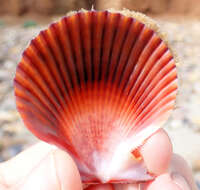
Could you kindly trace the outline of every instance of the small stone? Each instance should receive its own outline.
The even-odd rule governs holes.
[[[31,20],[24,22],[23,26],[24,28],[28,28],[37,26],[37,23],[34,21]]]
[[[193,170],[196,171],[200,171],[200,159],[193,162]]]
[[[15,98],[14,96],[13,89],[12,87],[12,91],[11,91],[4,96],[3,99],[3,100],[0,104],[0,111],[3,110],[7,111],[9,110],[14,111],[12,110],[16,110]]]
[[[194,175],[195,180],[198,188],[198,190],[200,190],[200,171],[196,171]]]
[[[16,64],[12,61],[10,60],[5,60],[3,64],[3,67],[7,70],[11,70],[15,69]]]
[[[181,128],[182,126],[182,121],[180,120],[175,120],[175,119],[171,121],[170,127],[174,129]]]
[[[4,70],[0,70],[0,82],[5,80],[9,77],[9,73],[8,72]]]
[[[8,82],[5,81],[1,82],[0,83],[0,102],[1,100],[4,96],[7,92],[8,94],[8,92],[10,88],[10,84],[9,86]]]
[[[1,110],[0,113],[0,121],[4,121],[9,122],[17,120],[19,117],[19,115],[17,111],[5,111]]]
[[[3,27],[5,24],[3,21],[0,21],[0,27]]]
[[[7,160],[12,157],[16,156],[18,153],[22,151],[22,145],[18,144],[11,146],[6,148],[6,149],[2,151],[1,155],[2,155],[3,160]]]

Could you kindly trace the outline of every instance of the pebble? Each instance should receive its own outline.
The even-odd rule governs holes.
[[[19,117],[19,115],[17,111],[2,111],[1,109],[0,114],[0,121],[4,121],[9,122],[16,121]]]

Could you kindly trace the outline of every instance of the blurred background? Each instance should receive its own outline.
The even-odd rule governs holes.
[[[9,159],[25,148],[38,141],[24,126],[20,119],[15,106],[15,99],[13,93],[13,78],[15,74],[16,65],[20,59],[21,54],[31,39],[38,34],[41,29],[46,28],[49,23],[58,19],[69,11],[74,10],[79,10],[80,8],[91,9],[92,7],[99,10],[110,8],[120,9],[127,8],[131,10],[140,11],[154,18],[160,25],[162,29],[168,36],[170,43],[176,51],[181,63],[178,65],[179,83],[179,92],[177,100],[177,105],[171,117],[166,124],[165,127],[171,137],[175,152],[182,155],[188,162],[193,170],[196,180],[200,188],[200,1],[198,0],[95,0],[4,0],[0,0],[0,162]]]

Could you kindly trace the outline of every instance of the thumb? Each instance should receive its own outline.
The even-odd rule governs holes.
[[[21,153],[14,158],[0,165],[0,185],[2,185],[7,189],[25,190],[30,189],[28,190],[42,189],[55,190],[66,189],[81,190],[82,188],[80,176],[75,164],[68,154],[52,146],[45,143],[38,143],[38,144]]]

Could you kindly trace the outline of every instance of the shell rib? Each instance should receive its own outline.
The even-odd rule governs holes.
[[[88,183],[129,182],[152,179],[152,176],[148,174],[142,161],[135,158],[131,152],[139,146],[149,137],[160,128],[174,106],[177,90],[177,77],[175,60],[167,44],[155,30],[147,23],[142,23],[134,13],[130,16],[124,14],[107,11],[81,11],[63,18],[57,22],[50,25],[48,29],[41,32],[30,44],[24,52],[21,60],[18,65],[14,81],[17,107],[26,126],[39,138],[47,142],[54,144],[68,152],[74,159],[79,169],[83,182]]]

